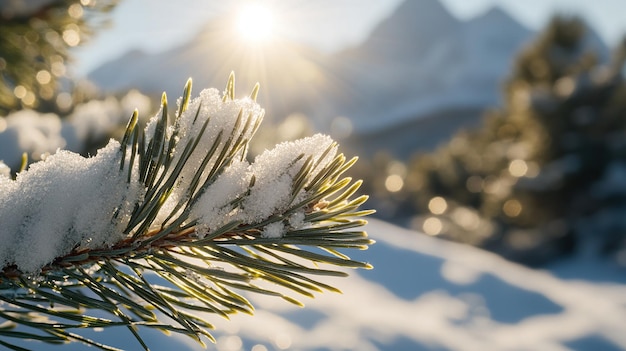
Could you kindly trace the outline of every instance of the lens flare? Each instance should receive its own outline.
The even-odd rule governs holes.
[[[237,22],[237,29],[242,38],[252,43],[259,43],[269,40],[273,36],[274,16],[270,9],[259,4],[251,4],[241,9]]]

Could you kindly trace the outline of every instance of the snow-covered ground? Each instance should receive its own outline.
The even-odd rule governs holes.
[[[219,343],[208,347],[219,351],[320,350],[398,351],[432,350],[626,350],[626,271],[621,271],[607,263],[572,260],[561,261],[555,271],[572,276],[576,272],[581,272],[578,278],[559,278],[549,271],[535,270],[507,261],[493,254],[471,247],[439,240],[377,220],[371,220],[366,230],[378,242],[369,249],[353,256],[371,262],[375,268],[368,271],[351,271],[350,277],[325,279],[341,289],[344,294],[324,293],[311,300],[305,300],[306,308],[295,307],[280,299],[261,296],[249,296],[257,309],[255,316],[235,315],[229,321],[213,316],[208,316],[216,326],[215,335]],[[200,346],[186,337],[142,331],[154,350],[202,350]],[[138,349],[138,345],[127,330],[120,330],[108,341],[130,350]],[[73,345],[66,349],[83,350],[83,345]],[[105,331],[92,337],[102,338]]]
[[[374,265],[374,270],[353,272],[349,278],[334,280],[344,295],[325,293],[306,303],[306,308],[300,309],[274,299],[252,297],[258,308],[255,316],[235,316],[232,321],[217,321],[218,350],[237,350],[242,343],[244,350],[264,350],[258,344],[268,349],[315,350],[617,350],[626,348],[626,271],[614,271],[613,280],[606,274],[604,278],[611,281],[601,283],[583,280],[567,280],[559,278],[549,272],[530,269],[476,248],[443,241],[400,228],[384,222],[372,220],[366,230],[378,242],[368,250],[358,254],[358,258],[365,259]],[[584,269],[584,262],[574,260],[560,264],[560,271]]]

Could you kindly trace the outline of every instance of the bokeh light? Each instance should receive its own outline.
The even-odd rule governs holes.
[[[503,206],[503,210],[506,215],[510,217],[516,217],[520,215],[522,210],[522,206],[520,202],[516,199],[510,199],[505,202]]]
[[[71,107],[73,103],[73,99],[71,95],[67,92],[63,92],[63,93],[58,94],[56,99],[56,103],[59,109],[63,111],[67,110]]]
[[[290,335],[285,333],[281,333],[277,335],[276,336],[274,340],[274,341],[277,347],[282,350],[286,350],[290,348],[292,344],[292,340]]]
[[[80,30],[78,26],[74,24],[71,24],[67,26],[63,32],[62,36],[67,45],[71,47],[77,46],[80,42],[81,41],[80,36]]]
[[[353,126],[352,121],[348,118],[344,116],[338,116],[332,120],[330,128],[332,137],[338,139],[344,139],[348,137],[352,134],[353,130]]]
[[[13,91],[15,96],[19,99],[23,99],[26,96],[27,92],[26,88],[24,86],[20,85],[19,85],[15,87]]]
[[[457,207],[452,213],[452,219],[459,225],[464,229],[472,231],[478,229],[480,223],[480,219],[478,215],[473,211],[465,207]]]
[[[400,191],[403,187],[404,186],[404,182],[401,176],[397,174],[392,174],[388,176],[387,177],[385,181],[385,188],[390,192],[396,192]]]
[[[524,160],[518,159],[514,159],[516,160],[511,161],[509,165],[508,170],[511,175],[515,177],[522,177],[526,175],[528,170],[528,166],[526,162]]]
[[[37,72],[36,76],[36,80],[41,84],[49,84],[52,78],[51,73],[45,70],[41,70]]]
[[[68,9],[68,14],[72,17],[78,19],[82,17],[84,12],[83,9],[83,8],[80,4],[76,3],[73,3]]]
[[[238,336],[234,335],[226,335],[218,338],[216,345],[218,351],[239,351],[243,348],[243,343],[242,339]]]
[[[443,214],[446,210],[448,206],[446,201],[443,197],[437,196],[432,198],[429,202],[428,207],[431,213],[436,214]]]
[[[428,217],[424,222],[422,228],[425,233],[429,235],[434,236],[441,234],[441,233],[443,229],[443,225],[442,221],[438,218],[434,217]]]
[[[470,192],[474,193],[478,193],[482,191],[483,187],[483,179],[479,176],[473,175],[475,176],[470,176],[466,181],[466,187]]]

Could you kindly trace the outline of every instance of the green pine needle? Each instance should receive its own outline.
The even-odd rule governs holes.
[[[283,213],[276,213],[260,223],[231,222],[213,230],[204,237],[196,236],[196,219],[190,218],[193,205],[207,189],[232,163],[244,156],[250,139],[245,136],[258,130],[260,120],[253,124],[249,117],[244,124],[241,111],[232,135],[218,134],[187,189],[187,195],[179,201],[163,223],[156,225],[155,218],[177,184],[182,170],[204,135],[208,120],[198,127],[197,135],[182,146],[178,144],[178,119],[189,107],[192,83],[189,79],[174,119],[170,124],[167,99],[163,93],[162,112],[151,139],[146,141],[145,132],[137,127],[139,113],[135,110],[129,121],[120,146],[120,172],[124,173],[128,183],[137,178],[146,187],[145,197],[136,200],[135,207],[125,231],[127,238],[113,246],[97,249],[77,249],[45,266],[37,276],[26,276],[15,267],[4,267],[0,274],[0,345],[13,350],[27,350],[19,340],[37,341],[53,345],[71,342],[80,342],[102,350],[118,350],[114,347],[79,335],[82,329],[125,326],[137,341],[137,347],[148,350],[148,342],[141,335],[141,330],[147,328],[186,335],[204,345],[204,340],[216,342],[208,331],[214,327],[199,315],[204,313],[227,318],[230,314],[240,312],[253,314],[254,308],[244,295],[236,291],[275,296],[302,307],[294,297],[259,286],[254,282],[267,281],[303,296],[312,297],[323,290],[339,292],[336,288],[314,279],[310,276],[347,276],[343,270],[328,269],[327,265],[345,268],[373,268],[368,263],[352,260],[338,249],[365,249],[374,242],[362,231],[354,230],[367,223],[360,218],[374,212],[360,209],[368,196],[353,198],[362,183],[341,175],[356,162],[356,158],[348,160],[341,154],[313,174],[319,163],[309,156],[293,180],[291,204]],[[304,211],[304,219],[311,225],[302,229],[290,229],[280,238],[261,237],[262,228],[274,222],[287,222],[289,215]],[[223,97],[224,101],[235,99],[235,77],[231,73]],[[249,191],[229,203],[234,208],[243,202]],[[257,83],[249,97],[256,101],[259,89]],[[321,159],[336,148],[334,143],[326,149]],[[172,157],[175,150],[182,150],[176,160]],[[136,175],[132,166],[137,162],[139,166]],[[304,192],[307,196],[303,199],[296,196]],[[250,189],[256,182],[252,176]]]

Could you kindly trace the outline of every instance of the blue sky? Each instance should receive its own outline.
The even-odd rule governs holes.
[[[81,75],[109,60],[113,59],[134,48],[152,52],[158,52],[183,43],[200,30],[206,21],[250,0],[222,1],[190,0],[177,1],[121,0],[119,5],[111,14],[112,26],[102,31],[87,44],[77,49],[76,74]],[[264,0],[270,7],[275,8],[284,28],[288,28],[287,33],[293,39],[312,45],[323,51],[332,51],[356,44],[363,40],[376,24],[392,12],[403,0],[313,0]],[[609,45],[614,45],[626,31],[624,16],[626,12],[626,0],[535,0],[439,0],[457,17],[467,19],[477,15],[496,5],[500,6],[529,28],[540,29],[553,13],[571,13],[583,16]]]

